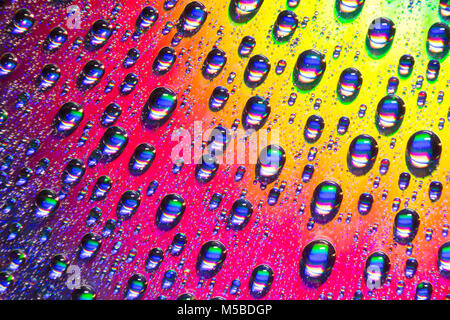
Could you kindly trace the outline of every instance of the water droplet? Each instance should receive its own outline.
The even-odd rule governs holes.
[[[270,71],[271,67],[270,61],[264,56],[260,55],[255,55],[250,59],[244,72],[244,81],[246,85],[250,88],[255,88],[261,85],[265,80],[267,76]]]
[[[306,245],[303,250],[300,262],[300,275],[302,280],[308,287],[317,288],[326,282],[332,271],[336,257],[336,251],[332,244],[326,240],[315,240]]]
[[[427,42],[427,51],[430,56],[435,59],[439,60],[445,58],[449,51],[450,33],[450,28],[444,23],[434,23],[428,31]]]
[[[206,8],[201,2],[194,1],[188,4],[187,4],[178,21],[177,27],[178,33],[185,37],[191,37],[195,35],[201,28],[205,22],[207,18],[208,14]]]
[[[309,143],[313,143],[317,142],[320,138],[322,134],[325,125],[324,122],[323,118],[317,115],[311,115],[307,120],[304,130],[304,136],[305,140]]]
[[[18,64],[18,59],[13,53],[7,52],[3,54],[2,54],[0,58],[0,79],[6,78],[8,76],[15,70]]]
[[[376,141],[369,135],[364,134],[358,136],[351,141],[347,155],[347,165],[350,172],[355,175],[359,176],[367,174],[372,168],[378,154],[378,145]]]
[[[63,184],[71,187],[77,185],[81,180],[86,170],[86,167],[82,161],[78,159],[73,159],[68,162],[68,163],[63,171],[61,179]]]
[[[45,218],[54,215],[59,208],[60,204],[59,198],[55,192],[51,190],[47,189],[42,189],[38,194],[35,199],[33,207],[33,213],[35,217],[40,218]]]
[[[301,90],[305,91],[309,91],[318,85],[321,80],[326,69],[326,65],[325,56],[321,53],[315,50],[311,49],[305,51],[300,54],[297,60],[293,73],[294,84]]]
[[[411,173],[417,177],[424,177],[430,175],[435,170],[439,163],[442,149],[441,141],[437,135],[430,131],[422,130],[413,134],[408,141],[405,154],[406,163]]]
[[[114,160],[120,156],[128,143],[128,135],[126,131],[120,127],[114,126],[107,129],[99,143],[98,148],[102,156],[102,160],[106,162],[110,162]]]
[[[85,37],[84,42],[86,49],[90,51],[97,50],[103,47],[109,39],[113,32],[113,28],[111,24],[106,20],[101,19],[94,22],[90,29]]]
[[[205,79],[212,80],[218,76],[222,71],[227,61],[227,57],[226,53],[222,50],[217,48],[215,48],[209,52],[203,64],[202,69],[202,73]]]
[[[237,23],[245,23],[251,20],[257,13],[262,5],[264,0],[231,0],[229,7],[229,15],[232,20]]]
[[[387,53],[392,45],[396,30],[394,23],[389,19],[384,17],[380,17],[373,20],[369,27],[366,40],[366,47],[371,54],[375,57],[380,57]]]
[[[398,70],[399,76],[403,78],[406,78],[410,76],[413,70],[415,62],[415,60],[413,56],[409,54],[405,54],[399,59]]]
[[[293,11],[285,10],[280,13],[277,18],[273,28],[273,35],[276,41],[280,42],[284,42],[289,41],[295,32],[297,28],[298,24],[298,17]]]
[[[177,105],[177,97],[176,93],[172,90],[166,87],[158,87],[153,90],[150,95],[146,103],[143,108],[141,118],[144,126],[148,129],[155,129],[161,126],[166,122],[167,122],[172,115]]]
[[[117,205],[116,212],[117,217],[120,219],[126,220],[131,218],[137,211],[140,205],[141,201],[139,193],[135,191],[127,190],[129,191],[124,192],[121,197]]]
[[[96,86],[100,82],[105,72],[105,68],[101,61],[95,60],[91,60],[86,63],[82,70],[77,80],[77,84],[80,89],[85,90],[89,90]]]
[[[257,299],[263,298],[269,291],[271,287],[274,277],[273,271],[271,267],[267,265],[260,265],[255,267],[251,275],[249,282],[249,291],[251,296]]]
[[[395,95],[389,95],[382,98],[378,104],[376,113],[375,118],[375,123],[378,130],[380,134],[385,135],[390,135],[395,133],[400,127],[403,121],[405,113],[405,104],[403,100],[399,97]]]
[[[342,201],[343,197],[343,193],[340,185],[334,182],[330,181],[324,181],[316,186],[311,200],[310,207],[311,215],[314,219],[314,221],[320,224],[324,224],[328,223],[334,219],[340,208]]]
[[[207,183],[211,181],[214,177],[219,167],[219,161],[214,155],[206,154],[201,157],[201,158],[195,169],[195,176],[196,180],[202,183]]]
[[[378,251],[371,254],[367,259],[365,264],[364,273],[364,277],[366,286],[370,289],[376,289],[380,288],[386,282],[387,276],[391,266],[389,257],[382,251]]]
[[[161,201],[156,214],[156,224],[159,229],[163,231],[168,231],[174,228],[180,221],[185,211],[186,207],[185,201],[181,195],[175,194],[167,194]]]
[[[395,218],[393,228],[393,232],[394,240],[398,243],[404,245],[409,243],[413,241],[417,233],[420,223],[420,218],[417,212],[413,210],[407,208],[402,210],[398,212]]]
[[[154,147],[150,144],[146,143],[141,143],[143,144],[138,145],[132,155],[129,162],[128,169],[132,175],[141,175],[145,173],[149,169],[152,164],[154,160],[156,155],[156,151]]]
[[[199,275],[207,279],[214,277],[221,269],[224,262],[226,258],[227,252],[225,246],[219,241],[212,240],[204,243],[201,248],[197,258],[197,263],[196,265]]]
[[[127,300],[140,300],[143,296],[147,288],[147,282],[146,277],[141,274],[133,274],[135,275],[131,276],[127,283],[124,294],[124,299]]]
[[[355,68],[347,68],[341,73],[337,87],[337,94],[341,102],[349,103],[355,100],[359,93],[362,83],[362,76],[359,70]]]
[[[266,100],[259,96],[252,96],[247,102],[243,110],[242,115],[242,125],[245,130],[253,130],[257,131],[262,128],[265,124],[270,114],[271,110],[268,100]]]
[[[174,49],[170,47],[163,47],[159,52],[156,57],[153,63],[152,67],[153,73],[159,76],[163,76],[169,72],[176,61],[177,57],[177,55]]]
[[[251,202],[246,199],[239,199],[234,202],[229,215],[229,224],[233,230],[243,230],[248,223],[250,219],[253,212],[253,208]]]
[[[266,147],[260,152],[255,169],[255,174],[256,178],[261,184],[266,185],[271,183],[278,179],[278,178],[281,173],[286,161],[286,154],[283,148],[275,144],[271,144]]]

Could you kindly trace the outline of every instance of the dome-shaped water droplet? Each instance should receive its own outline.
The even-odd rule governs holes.
[[[78,258],[84,260],[90,260],[94,258],[96,256],[100,249],[102,244],[102,238],[100,235],[93,233],[86,233],[81,240],[79,245]]]
[[[172,90],[166,87],[158,87],[153,90],[150,95],[146,103],[143,108],[141,116],[142,121],[144,126],[148,129],[154,129],[159,127],[169,120],[177,105],[177,97],[176,93]]]
[[[383,251],[378,251],[371,254],[367,259],[365,264],[364,273],[364,278],[366,286],[371,290],[380,288],[386,281],[387,276],[390,269],[390,259]]]
[[[324,224],[328,223],[334,219],[340,208],[342,202],[343,196],[343,192],[339,184],[331,181],[322,181],[315,189],[311,200],[310,207],[311,215],[315,222],[320,224]]]
[[[201,248],[197,258],[197,262],[196,267],[199,275],[207,279],[214,277],[221,269],[226,258],[227,252],[225,246],[219,241],[212,240],[204,243]]]
[[[106,176],[100,176],[97,180],[92,190],[91,197],[90,195],[90,200],[99,201],[105,199],[112,186],[112,181],[110,177]]]
[[[328,240],[315,240],[306,245],[303,250],[300,262],[300,275],[302,280],[308,287],[317,288],[326,282],[332,271],[335,262],[336,256],[335,248],[333,246]]]
[[[356,18],[360,13],[361,12],[365,2],[365,0],[336,0],[335,3],[335,8],[337,16],[345,20],[351,20]]]
[[[84,42],[87,50],[97,50],[103,47],[109,39],[113,32],[113,28],[111,24],[106,20],[102,19],[94,22],[90,29],[85,37]]]
[[[312,49],[304,51],[300,54],[295,65],[293,73],[294,84],[301,90],[308,91],[312,89],[318,85],[321,80],[326,69],[326,65],[325,56],[321,53],[316,50]]]
[[[373,196],[369,193],[362,193],[359,198],[358,205],[358,212],[362,215],[366,215],[370,212],[374,201]]]
[[[427,43],[427,52],[432,58],[440,60],[446,57],[449,51],[450,33],[450,28],[444,23],[438,23],[433,24],[428,30]]]
[[[227,61],[227,57],[226,53],[222,50],[217,48],[210,51],[204,61],[202,68],[202,73],[205,79],[212,80],[218,76],[222,71]]]
[[[57,65],[53,64],[48,64],[43,67],[43,68],[37,80],[36,79],[36,84],[39,88],[39,89],[43,91],[47,91],[51,89],[56,84],[59,79],[61,75],[61,71],[59,67]]]
[[[249,282],[249,291],[251,296],[257,299],[262,298],[267,295],[271,287],[272,283],[274,279],[274,275],[273,271],[271,267],[267,265],[260,265],[255,267],[251,275]]]
[[[253,130],[257,131],[263,127],[267,120],[270,114],[271,110],[268,100],[265,99],[259,96],[252,96],[247,102],[243,110],[242,115],[242,125],[245,130]]]
[[[406,163],[411,173],[417,177],[424,177],[430,175],[435,170],[439,163],[442,150],[442,146],[440,138],[435,133],[426,130],[422,130],[413,134],[408,141],[405,154]]]
[[[61,180],[64,185],[71,186],[71,187],[77,185],[81,180],[86,170],[86,167],[82,160],[77,159],[73,159],[68,162],[62,174]]]
[[[413,56],[409,54],[405,54],[399,59],[398,70],[399,76],[405,78],[409,77],[411,74],[413,70],[415,62],[415,60]]]
[[[120,219],[126,220],[131,218],[137,211],[140,205],[141,201],[139,193],[135,191],[127,190],[129,191],[124,192],[121,197],[117,205],[116,212],[117,217]]]
[[[355,175],[359,176],[367,174],[372,168],[376,160],[378,153],[378,145],[376,141],[369,135],[364,134],[358,136],[353,139],[349,147],[347,155],[347,165],[350,172]]]
[[[229,98],[229,93],[228,89],[222,86],[217,86],[213,91],[210,97],[209,102],[209,109],[214,112],[218,112],[224,108]]]
[[[435,202],[439,200],[442,194],[443,188],[443,186],[441,182],[437,181],[432,181],[429,186],[429,191],[428,195],[431,202]]]
[[[152,67],[153,73],[159,76],[160,76],[164,75],[170,71],[176,60],[177,56],[177,55],[174,49],[170,47],[163,47],[159,52],[156,57],[153,63]]]
[[[195,35],[201,28],[207,19],[208,13],[205,7],[201,2],[193,1],[186,5],[178,21],[177,27],[178,33],[185,37],[191,37]]]
[[[50,52],[54,52],[58,50],[67,40],[68,36],[68,32],[63,28],[59,26],[57,26],[51,30],[48,36],[44,42],[44,50],[46,50]]]
[[[81,72],[77,80],[77,84],[80,89],[85,90],[89,90],[99,83],[103,76],[105,72],[105,68],[102,62],[95,60],[91,60],[86,63]]]
[[[214,177],[219,167],[219,161],[214,155],[206,154],[201,157],[201,158],[196,166],[195,171],[195,176],[196,180],[202,183],[206,183],[211,181]]]
[[[168,231],[174,228],[180,221],[185,211],[186,207],[186,203],[182,196],[175,194],[167,194],[161,201],[157,210],[156,215],[155,221],[156,225],[160,230],[164,231]]]
[[[420,218],[417,212],[413,210],[407,208],[402,210],[398,212],[395,218],[393,226],[393,236],[395,241],[400,244],[405,245],[413,241],[417,233],[420,223]]]
[[[107,129],[99,143],[98,148],[101,154],[102,160],[106,162],[110,162],[114,160],[121,155],[128,143],[128,135],[126,131],[120,127],[114,126]]]
[[[69,102],[62,105],[55,117],[53,123],[53,132],[55,135],[63,137],[72,134],[78,127],[82,120],[84,116],[84,111],[82,107],[78,104],[74,102]]]
[[[229,214],[229,224],[233,230],[242,230],[248,223],[250,219],[253,212],[253,208],[251,202],[246,199],[237,199],[233,204]]]
[[[380,17],[373,20],[370,24],[366,39],[366,47],[370,54],[371,54],[375,57],[380,57],[387,53],[392,45],[396,30],[394,23],[389,19],[384,17]]]
[[[298,17],[294,12],[289,10],[285,10],[280,13],[277,18],[273,28],[273,36],[277,42],[284,42],[289,41],[295,32],[297,28],[298,24]]]
[[[304,130],[304,136],[305,140],[309,143],[313,143],[317,142],[320,138],[322,134],[325,125],[324,122],[323,118],[317,115],[311,115],[307,120]]]
[[[359,93],[362,83],[362,76],[359,70],[355,68],[347,68],[341,73],[337,87],[337,94],[339,98],[342,102],[349,103],[355,100]]]
[[[246,36],[243,38],[242,39],[238,49],[238,53],[241,58],[248,57],[249,57],[253,50],[256,45],[256,40],[251,36]]]
[[[164,257],[164,252],[159,248],[154,248],[152,249],[151,249],[147,257],[145,264],[145,268],[147,272],[153,272],[157,270],[160,266],[163,261]]]
[[[0,58],[0,79],[6,78],[8,76],[15,70],[18,64],[18,59],[13,53],[7,52],[3,54],[2,54]]]
[[[33,207],[33,215],[38,218],[45,218],[51,216],[56,213],[60,205],[60,201],[57,195],[54,191],[47,189],[42,189],[37,195]]]
[[[246,85],[250,88],[255,88],[261,85],[265,80],[267,76],[270,71],[271,67],[270,61],[265,56],[261,55],[255,55],[249,59],[247,66],[244,72],[244,81]]]
[[[21,8],[16,11],[12,20],[9,26],[10,33],[15,36],[22,36],[29,32],[30,30],[33,26],[35,22],[35,17],[33,13],[27,9],[25,8]]]
[[[109,103],[102,114],[100,119],[102,126],[107,127],[114,125],[122,113],[122,109],[119,104],[113,103]]]
[[[151,6],[147,6],[142,9],[142,10],[136,20],[135,25],[137,31],[144,32],[148,31],[154,24],[158,19],[159,15],[157,10],[153,7]]]
[[[399,97],[395,95],[388,95],[383,97],[378,104],[375,116],[375,124],[380,134],[385,135],[390,135],[396,132],[400,127],[403,121],[405,113],[405,104],[403,100]]]
[[[231,0],[229,7],[229,15],[232,20],[237,23],[245,23],[251,20],[257,13],[262,5],[264,0]]]
[[[275,144],[271,144],[266,147],[260,152],[255,169],[255,177],[261,184],[266,185],[271,183],[278,179],[278,178],[281,173],[286,161],[286,154],[283,148]]]
[[[143,143],[138,145],[130,159],[128,167],[129,170],[132,175],[140,175],[144,173],[149,169],[155,158],[156,152],[155,148],[151,145],[147,143]]]
[[[140,300],[143,296],[147,288],[147,281],[145,277],[141,274],[134,274],[134,275],[130,277],[127,283],[124,294],[124,299],[127,300]]]

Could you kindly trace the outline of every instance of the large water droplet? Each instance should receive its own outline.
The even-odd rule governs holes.
[[[159,127],[169,120],[175,109],[177,105],[177,98],[176,93],[172,90],[166,87],[158,87],[153,90],[150,95],[146,103],[143,108],[141,116],[142,121],[144,126],[149,129],[154,129]]]
[[[314,240],[307,245],[303,250],[300,262],[300,275],[302,280],[308,287],[317,288],[321,285],[324,284],[330,275],[335,262],[336,256],[335,248],[333,246],[328,240]]]
[[[265,185],[269,184],[277,180],[282,171],[286,161],[286,154],[283,148],[275,144],[271,144],[266,147],[260,152],[255,169],[255,175],[257,180],[261,183]]]
[[[371,54],[375,57],[380,57],[387,53],[392,45],[396,30],[394,23],[389,19],[384,17],[380,17],[373,20],[370,24],[366,39],[366,47]]]
[[[339,98],[342,102],[349,103],[355,100],[359,93],[362,83],[362,76],[359,70],[355,68],[347,68],[341,73],[337,87],[337,94]]]
[[[349,147],[349,150],[347,154],[347,165],[350,172],[355,175],[359,176],[367,174],[372,168],[376,160],[378,153],[378,145],[376,141],[369,135],[364,134],[358,136],[353,139]]]
[[[262,5],[264,0],[231,0],[229,7],[229,15],[232,20],[237,23],[245,23],[251,20],[257,13]]]
[[[318,85],[321,80],[326,69],[326,65],[325,56],[321,53],[316,50],[312,49],[304,51],[300,54],[297,60],[293,73],[294,84],[301,90],[308,91],[312,89]]]
[[[340,208],[342,202],[343,196],[343,192],[339,184],[331,181],[324,181],[316,186],[311,200],[310,207],[311,215],[314,219],[314,221],[320,224],[324,224],[328,223],[334,219]]]
[[[418,177],[424,177],[430,175],[435,170],[439,163],[442,150],[442,146],[440,138],[435,133],[426,130],[422,130],[413,134],[408,141],[405,154],[406,162],[408,168],[412,174]]]
[[[227,252],[225,246],[219,241],[212,240],[204,243],[201,248],[197,258],[197,262],[196,267],[199,275],[207,279],[214,277],[221,269],[226,258]]]
[[[263,127],[267,120],[270,114],[271,110],[268,100],[265,99],[259,96],[252,96],[247,102],[243,110],[242,115],[242,125],[245,130],[253,130],[257,131]]]
[[[403,121],[405,113],[405,105],[403,100],[399,97],[395,95],[388,95],[383,97],[378,104],[376,113],[375,118],[375,124],[380,134],[386,135],[390,135],[396,132],[400,127]]]
[[[417,233],[420,223],[420,218],[417,212],[413,210],[407,208],[402,210],[398,212],[395,218],[393,228],[393,236],[395,241],[400,244],[405,245],[413,241]]]
[[[273,271],[271,267],[267,265],[260,265],[255,267],[251,275],[249,283],[249,291],[251,296],[257,299],[262,298],[267,295],[271,287],[274,277]]]
[[[174,228],[180,221],[185,211],[186,207],[185,201],[181,195],[175,194],[167,194],[161,201],[159,206],[157,210],[155,223],[160,230],[164,231],[168,231]]]

